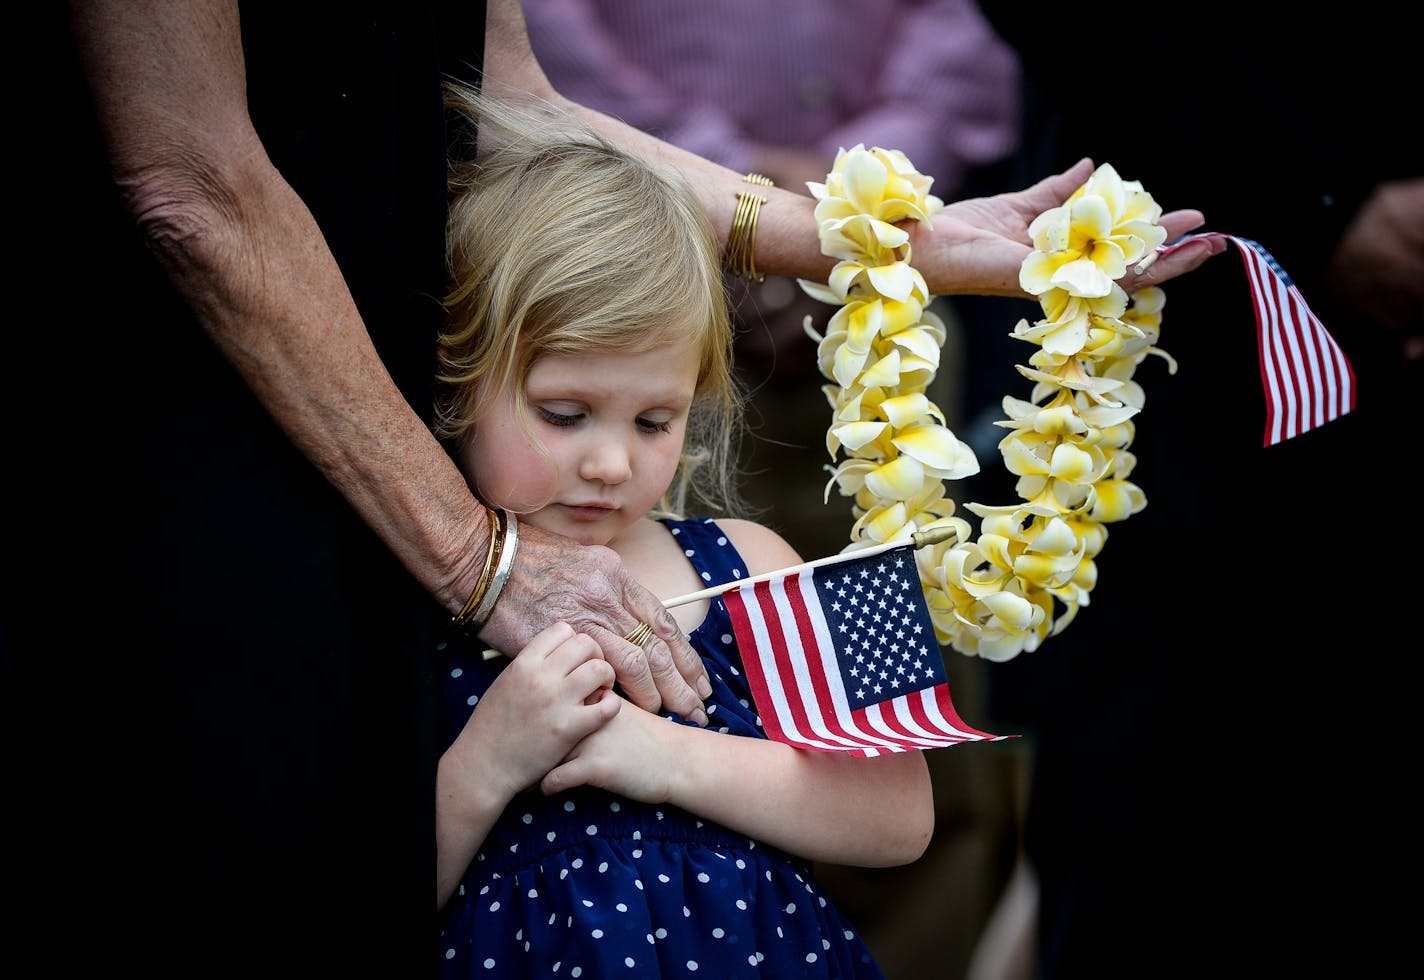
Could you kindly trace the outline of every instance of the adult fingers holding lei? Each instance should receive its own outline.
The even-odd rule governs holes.
[[[900,224],[908,233],[916,267],[922,272],[931,295],[980,295],[1022,298],[1028,295],[1019,283],[1019,268],[1033,249],[1028,227],[1041,213],[1060,204],[1095,172],[1092,160],[1085,158],[1068,169],[1022,190],[947,203],[934,214],[932,223],[911,220]],[[1131,269],[1118,284],[1129,294],[1141,288],[1158,285],[1194,269],[1227,246],[1224,241],[1203,239],[1149,264],[1140,271]],[[1204,218],[1200,210],[1185,209],[1164,213],[1159,220],[1169,242],[1201,226]]]

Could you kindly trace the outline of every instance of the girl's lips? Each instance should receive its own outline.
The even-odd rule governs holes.
[[[604,518],[617,509],[609,505],[597,504],[563,504],[563,509],[574,519],[584,521],[596,521]]]

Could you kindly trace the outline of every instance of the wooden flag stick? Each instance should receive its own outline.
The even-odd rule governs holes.
[[[952,527],[939,527],[923,531],[914,532],[910,537],[837,554],[766,573],[744,580],[740,580],[663,600],[664,608],[670,608],[700,599],[714,596],[745,586],[796,574],[806,570],[855,559],[868,557],[912,543],[916,550],[957,535]]]
[[[957,535],[953,527],[943,526],[913,533],[910,537],[837,554],[766,573],[747,579],[732,582],[663,600],[664,608],[670,608],[700,599],[716,596],[740,587],[799,573],[805,570],[871,556],[912,543],[915,550],[944,541]],[[503,655],[499,650],[487,649],[482,653],[485,661]]]

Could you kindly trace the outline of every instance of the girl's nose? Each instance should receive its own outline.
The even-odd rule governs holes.
[[[629,453],[621,441],[615,438],[596,438],[587,448],[580,462],[579,473],[582,479],[612,485],[619,484],[629,479],[631,475],[631,467]]]

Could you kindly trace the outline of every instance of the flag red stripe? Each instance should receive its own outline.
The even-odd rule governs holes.
[[[812,699],[819,709],[822,721],[828,734],[867,748],[894,747],[856,723],[857,715],[849,710],[843,691],[839,697],[831,690],[831,677],[839,685],[839,670],[829,628],[819,610],[813,573],[808,570],[790,580],[785,590],[785,599],[802,640],[802,647],[806,654],[805,683],[810,685]]]
[[[1246,270],[1257,327],[1257,349],[1266,408],[1266,420],[1263,444],[1269,446],[1319,426],[1355,409],[1355,376],[1349,360],[1310,308],[1300,290],[1275,270],[1264,248],[1249,240],[1213,232],[1189,235],[1158,250],[1165,255],[1196,238],[1225,239],[1236,247]]]

